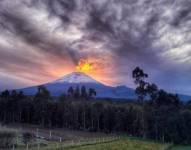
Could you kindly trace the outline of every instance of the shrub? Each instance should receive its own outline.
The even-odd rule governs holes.
[[[15,130],[2,127],[0,127],[0,148],[7,148],[12,147],[13,144],[15,144],[16,132]]]
[[[22,137],[23,135],[23,142],[25,145],[32,141],[34,137],[34,135],[28,132],[24,132],[26,133],[23,133]]]

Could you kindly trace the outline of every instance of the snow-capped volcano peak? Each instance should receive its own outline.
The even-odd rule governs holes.
[[[94,83],[98,84],[99,82],[95,80],[91,77],[81,72],[74,72],[70,74],[68,74],[57,80],[52,83]]]

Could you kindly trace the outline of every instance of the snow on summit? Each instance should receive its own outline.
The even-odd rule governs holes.
[[[66,75],[63,77],[53,82],[54,83],[95,83],[97,84],[100,83],[89,76],[81,72],[73,72],[73,73]]]

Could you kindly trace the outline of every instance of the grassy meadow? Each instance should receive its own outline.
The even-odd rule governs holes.
[[[164,150],[168,145],[159,144],[159,143],[150,142],[135,140],[130,140],[125,139],[121,140],[107,143],[92,145],[83,146],[74,148],[68,148],[68,150]]]
[[[53,133],[54,139],[51,140],[41,139],[34,138],[33,140],[29,142],[29,145],[28,150],[37,150],[38,148],[37,142],[38,143],[40,144],[39,149],[40,150],[191,150],[191,146],[178,146],[169,144],[165,144],[157,142],[150,140],[144,140],[140,138],[131,137],[123,136],[119,138],[113,139],[114,135],[107,136],[107,134],[101,133],[91,133],[83,131],[75,131],[63,129],[59,130],[60,129],[54,129],[52,133]],[[18,145],[15,148],[15,150],[26,150],[26,146],[23,142],[23,138],[21,133],[27,132],[35,134],[35,127],[25,125],[25,128],[21,128],[19,131],[13,128],[0,127],[0,135],[1,133],[3,137],[5,133],[17,133],[17,142]],[[39,134],[44,137],[48,136],[49,129],[39,129]],[[61,143],[57,140],[56,139],[57,135],[63,138],[63,140]],[[16,140],[9,140],[12,144]],[[3,140],[5,138],[0,138],[1,139]],[[94,140],[97,139],[97,141]],[[78,141],[80,140],[81,142]]]
[[[175,146],[170,149],[171,150],[191,150],[191,146]]]
[[[140,140],[125,138],[122,139],[110,142],[101,143],[93,144],[88,144],[68,147],[62,148],[65,150],[166,150],[171,146],[168,144],[163,144],[150,141]],[[58,149],[55,148],[54,150],[61,150],[60,148]],[[46,148],[44,148],[40,150],[46,150]]]

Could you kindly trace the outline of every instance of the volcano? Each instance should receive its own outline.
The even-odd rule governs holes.
[[[52,96],[59,96],[64,93],[67,93],[67,91],[71,85],[74,89],[77,86],[82,87],[80,86],[85,86],[88,90],[88,88],[92,88],[96,90],[97,94],[96,98],[102,98],[121,99],[136,99],[137,97],[135,93],[135,90],[126,86],[120,86],[114,87],[106,85],[96,80],[84,73],[80,72],[74,72],[70,74],[68,74],[54,81],[53,81],[42,85],[44,86],[49,90]],[[25,88],[23,89],[19,89],[19,91],[23,91],[25,95],[33,95],[37,93],[37,87],[39,86],[34,86],[32,87]],[[179,94],[179,98],[183,101],[187,101],[191,99],[191,96],[190,96]]]
[[[85,74],[86,73],[78,72],[73,72],[73,73],[66,75],[63,77],[51,83],[74,83],[78,84],[83,83],[87,83],[102,84],[100,83],[91,77]]]
[[[124,99],[134,99],[136,96],[134,90],[125,86],[118,86],[116,87],[108,86],[96,80],[84,73],[80,72],[74,72],[70,74],[68,74],[52,82],[50,82],[42,85],[44,86],[48,89],[53,96],[59,96],[64,93],[67,93],[67,91],[71,86],[75,88],[77,86],[82,87],[80,86],[84,86],[87,88],[93,88],[96,90],[98,99],[99,98],[105,98]],[[33,86],[35,87],[32,87],[21,89],[26,95],[34,95],[37,91],[37,86]]]

